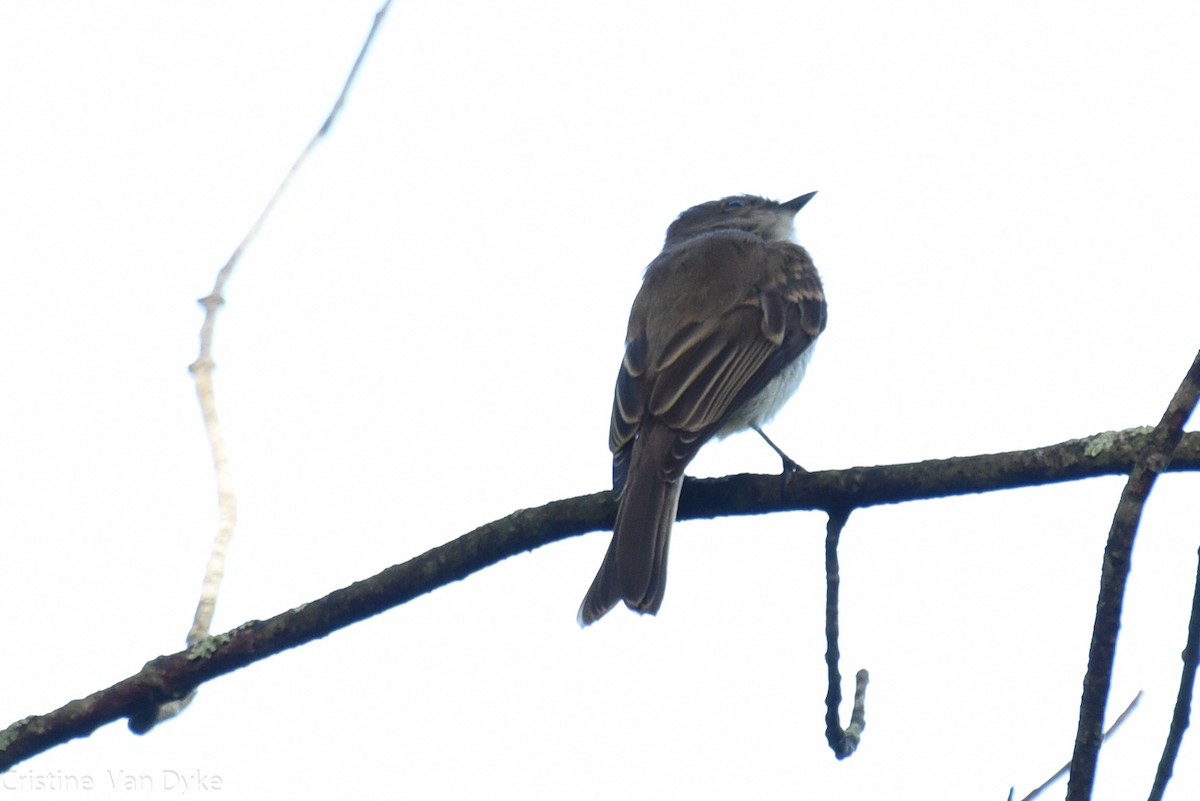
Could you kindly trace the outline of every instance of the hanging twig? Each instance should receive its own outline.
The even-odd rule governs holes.
[[[849,756],[857,749],[865,723],[865,692],[869,677],[866,670],[859,670],[856,676],[856,686],[850,724],[844,729],[840,725],[841,677],[838,664],[840,657],[838,642],[839,629],[838,614],[838,597],[840,580],[837,550],[840,534],[849,516],[849,510],[840,509],[830,512],[827,527],[826,550],[826,578],[827,586],[826,627],[828,684],[826,702],[826,739],[838,760]]]

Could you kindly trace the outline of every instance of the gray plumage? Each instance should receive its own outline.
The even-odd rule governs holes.
[[[617,379],[610,430],[614,487],[620,498],[612,540],[603,563],[580,608],[578,618],[581,625],[592,624],[620,601],[640,613],[657,613],[664,595],[669,540],[686,466],[709,439],[764,425],[777,413],[801,381],[814,342],[826,325],[826,305],[819,277],[806,250],[791,241],[794,214],[816,193],[781,203],[754,196],[737,196],[702,204],[686,211],[670,225],[663,251],[648,267],[630,314],[625,353]]]

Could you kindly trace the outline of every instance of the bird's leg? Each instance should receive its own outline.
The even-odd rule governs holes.
[[[762,437],[762,438],[778,455],[782,459],[784,473],[797,472],[804,473],[808,471],[792,459],[769,438],[760,427],[752,424],[751,428]]]

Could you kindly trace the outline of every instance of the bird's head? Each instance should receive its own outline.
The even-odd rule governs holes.
[[[665,246],[670,246],[697,236],[721,230],[738,230],[757,235],[769,241],[786,240],[792,237],[794,216],[817,192],[812,192],[782,203],[751,195],[736,195],[697,205],[683,212],[668,228]]]

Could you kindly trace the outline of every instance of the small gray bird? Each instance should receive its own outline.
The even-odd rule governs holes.
[[[614,491],[620,495],[612,542],[577,615],[581,626],[596,621],[620,601],[640,613],[656,614],[664,597],[668,546],[686,467],[707,440],[752,428],[785,459],[785,468],[798,468],[761,431],[799,386],[815,341],[826,325],[826,304],[819,276],[807,252],[792,241],[794,216],[816,192],[782,203],[747,195],[729,197],[689,208],[670,225],[662,252],[647,268],[630,314],[625,353],[617,379],[610,430]]]

